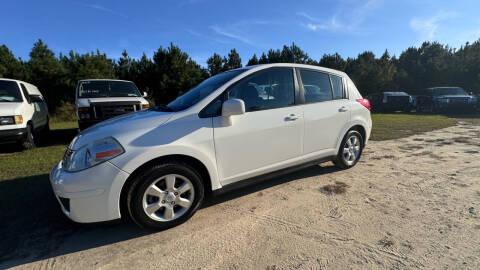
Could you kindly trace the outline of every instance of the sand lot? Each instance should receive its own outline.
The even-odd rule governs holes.
[[[129,223],[88,226],[71,225],[74,229],[36,236],[35,241],[42,241],[44,248],[0,263],[0,268],[13,267],[34,269],[57,268],[150,269],[395,269],[480,269],[480,126],[461,125],[397,140],[369,143],[359,164],[350,170],[340,171],[328,163],[228,193],[212,200],[191,219],[181,226],[159,233],[145,233]],[[324,186],[336,183],[342,193],[328,193]]]

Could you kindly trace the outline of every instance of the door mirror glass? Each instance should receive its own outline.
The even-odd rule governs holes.
[[[37,102],[41,102],[43,101],[41,97],[38,95],[30,95],[29,98],[30,102],[35,102],[33,103]]]
[[[245,113],[245,104],[243,100],[239,99],[229,99],[224,102],[222,108],[222,116],[227,117],[229,117],[233,115],[240,115]]]

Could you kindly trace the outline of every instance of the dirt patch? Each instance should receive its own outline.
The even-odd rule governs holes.
[[[321,192],[328,195],[337,194],[342,194],[346,192],[348,187],[349,187],[346,183],[338,181],[337,181],[333,184],[329,184],[322,187],[320,189]]]
[[[386,237],[378,241],[378,244],[384,247],[390,247],[394,245],[394,241],[389,239]]]

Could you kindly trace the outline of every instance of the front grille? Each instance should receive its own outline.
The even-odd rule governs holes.
[[[0,125],[10,125],[15,124],[15,121],[13,116],[0,116]]]
[[[137,102],[119,103],[112,102],[110,103],[95,103],[91,105],[91,110],[93,115],[93,119],[102,120],[108,119],[117,116],[128,113],[135,112],[141,110],[141,103]]]
[[[408,104],[409,102],[409,96],[388,96],[388,102],[394,104]]]
[[[468,103],[468,98],[452,98],[451,97],[450,102],[455,103]]]
[[[60,201],[60,202],[65,210],[68,212],[70,212],[70,200],[68,198],[58,197]]]
[[[73,153],[73,150],[72,150],[68,148],[67,148],[62,159],[62,167],[68,167],[68,163]]]

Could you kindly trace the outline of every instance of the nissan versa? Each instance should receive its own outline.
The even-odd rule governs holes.
[[[368,100],[362,98],[354,84],[345,73],[330,69],[298,64],[266,64],[232,70],[213,76],[168,104],[116,117],[97,124],[79,133],[70,144],[62,160],[55,166],[50,175],[51,183],[62,210],[73,221],[85,223],[111,220],[120,218],[122,213],[128,213],[137,224],[147,229],[165,229],[182,223],[192,216],[202,203],[205,193],[218,190],[236,182],[300,168],[331,160],[338,168],[347,169],[356,164],[369,137],[371,129],[370,106]]]

